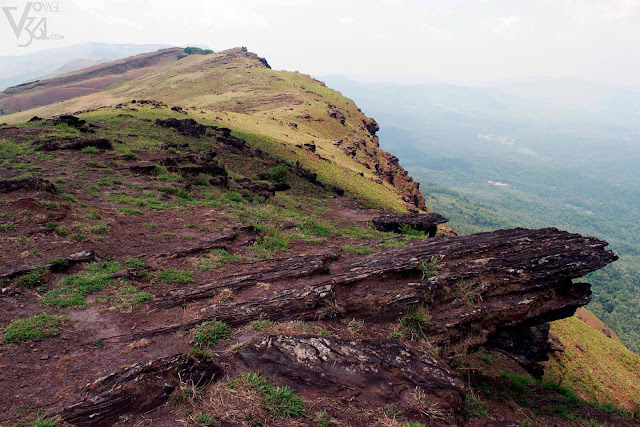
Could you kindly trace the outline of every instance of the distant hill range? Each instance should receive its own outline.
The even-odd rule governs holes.
[[[78,70],[106,62],[160,49],[171,47],[170,45],[156,44],[121,44],[88,43],[46,50],[25,55],[15,56],[0,56],[0,90],[15,85]]]

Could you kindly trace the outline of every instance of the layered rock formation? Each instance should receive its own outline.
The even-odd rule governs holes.
[[[230,355],[223,352],[204,362],[211,376],[213,371],[228,374],[257,370],[293,387],[305,396],[357,397],[368,405],[395,403],[411,412],[409,402],[411,394],[417,386],[426,399],[441,408],[443,424],[460,422],[464,388],[458,378],[447,366],[446,360],[486,344],[501,345],[528,364],[535,365],[539,351],[519,345],[506,348],[504,335],[511,332],[521,337],[523,329],[567,316],[589,301],[590,289],[587,283],[573,283],[573,279],[600,268],[616,259],[605,242],[553,229],[530,230],[512,229],[461,237],[439,238],[416,241],[402,248],[390,249],[358,259],[349,259],[332,252],[286,258],[200,286],[177,289],[157,297],[154,304],[161,310],[212,297],[224,289],[234,294],[234,301],[212,305],[206,314],[185,322],[140,330],[130,334],[104,338],[105,343],[132,342],[169,335],[213,319],[238,327],[259,319],[339,322],[341,318],[362,321],[379,331],[391,330],[398,320],[412,318],[418,309],[422,316],[406,331],[440,349],[438,357],[389,338],[355,339],[306,335],[244,336]],[[117,387],[108,386],[103,379],[100,386],[87,388],[87,399],[62,412],[65,418],[81,425],[94,425],[88,415],[105,412],[114,415],[130,409],[133,401],[145,408],[164,402],[168,396],[168,384],[174,383],[186,360],[176,356],[168,369],[165,358],[144,367],[132,367],[106,378],[119,378]],[[150,376],[153,385],[160,381],[166,386],[148,385],[137,372],[152,370],[158,368],[158,375]]]

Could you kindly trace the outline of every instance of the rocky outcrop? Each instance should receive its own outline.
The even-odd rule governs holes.
[[[177,130],[181,133],[188,136],[196,137],[200,137],[204,135],[207,131],[207,127],[198,123],[193,119],[184,119],[180,120],[175,118],[170,118],[168,119],[157,119],[155,123],[156,125],[169,128],[173,128]]]
[[[271,68],[266,59],[261,57],[254,53],[249,51],[246,47],[242,47],[229,49],[219,52],[225,56],[215,58],[211,61],[217,62],[228,63],[232,63],[234,58],[240,57],[241,58],[248,58],[251,67],[260,66],[268,69],[272,69]]]
[[[544,367],[538,363],[548,361],[550,354],[561,350],[561,345],[555,338],[550,335],[550,327],[548,323],[544,323],[535,325],[531,325],[526,323],[513,327],[500,329],[490,337],[487,346],[501,351],[518,363],[536,378],[542,378],[544,371]]]
[[[383,216],[375,218],[372,221],[375,228],[380,231],[388,232],[403,233],[407,227],[418,231],[422,231],[432,237],[436,235],[438,225],[448,222],[448,219],[439,214],[435,213],[421,214],[415,212],[410,214],[396,214]]]
[[[136,162],[128,166],[129,170],[135,174],[142,175],[156,175],[161,170],[165,169],[170,172],[177,173],[183,176],[196,176],[201,174],[208,175],[215,177],[223,177],[226,183],[227,172],[224,166],[214,161],[194,156],[170,156],[166,157]]]
[[[285,191],[291,188],[287,183],[269,183],[252,181],[251,179],[247,178],[240,178],[232,181],[244,189],[254,194],[264,198],[267,198],[274,195],[276,191]]]
[[[368,131],[374,137],[379,129],[379,126],[377,122],[372,118],[366,117],[363,119],[363,123]]]
[[[538,230],[512,229],[461,237],[438,238],[416,241],[403,248],[390,249],[356,259],[343,259],[330,252],[313,256],[309,259],[304,256],[277,260],[255,268],[251,275],[244,274],[232,275],[201,286],[173,290],[156,298],[157,306],[168,307],[211,297],[224,288],[240,292],[232,303],[212,307],[208,314],[184,324],[171,325],[138,333],[135,337],[168,333],[215,318],[236,325],[245,324],[262,316],[274,320],[312,320],[327,317],[328,307],[338,308],[339,316],[382,324],[393,323],[417,306],[423,306],[429,313],[430,319],[423,332],[431,342],[440,346],[454,346],[460,344],[473,348],[485,344],[490,336],[503,329],[524,325],[535,325],[565,317],[590,301],[590,286],[585,283],[573,283],[573,279],[600,268],[618,258],[606,248],[607,243],[594,238],[588,238],[550,228]],[[253,287],[269,284],[268,291],[248,292]]]
[[[51,122],[55,125],[63,124],[80,130],[84,128],[86,121],[72,115],[63,115],[53,118]]]
[[[408,175],[408,173],[399,163],[398,158],[384,151],[380,151],[382,160],[375,165],[376,174],[384,180],[398,189],[404,201],[420,210],[426,210],[425,199],[419,189],[419,183],[414,182],[412,177]]]
[[[455,425],[461,422],[464,387],[461,381],[443,361],[426,352],[412,349],[397,341],[388,339],[380,340],[345,339],[332,337],[274,335],[265,337],[256,337],[242,343],[232,352],[218,353],[210,357],[191,357],[176,355],[133,365],[99,379],[85,387],[83,399],[50,416],[56,416],[69,423],[80,426],[113,425],[122,415],[149,411],[165,403],[178,387],[187,387],[187,393],[196,394],[198,389],[226,375],[235,375],[251,372],[260,372],[279,384],[289,385],[304,396],[315,399],[322,397],[356,402],[365,409],[372,405],[406,407],[405,416],[424,417],[424,409],[430,407],[437,408],[437,425]]]
[[[160,405],[167,401],[172,392],[183,382],[198,385],[203,385],[211,381],[221,370],[209,358],[196,359],[183,355],[177,355],[142,364],[136,364],[97,380],[86,387],[87,398],[63,410],[59,415],[64,421],[76,426],[89,426],[110,425],[114,422],[124,413],[143,413]]]
[[[65,138],[56,139],[43,141],[38,149],[44,151],[73,150],[81,150],[88,147],[105,150],[110,150],[113,148],[112,143],[108,140],[103,138],[97,139],[85,139]]]
[[[328,112],[329,116],[335,119],[337,119],[343,126],[345,123],[346,119],[343,113],[338,110],[334,109],[330,109]]]
[[[0,193],[5,193],[22,190],[40,191],[44,191],[52,193],[56,193],[56,188],[54,184],[48,180],[40,178],[23,178],[25,179],[9,180],[0,180]]]

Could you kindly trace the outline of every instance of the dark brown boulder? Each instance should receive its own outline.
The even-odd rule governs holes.
[[[173,118],[167,119],[157,119],[155,123],[156,125],[169,128],[173,128],[177,130],[181,133],[190,136],[196,137],[200,137],[204,135],[207,131],[207,126],[198,123],[193,119],[183,119],[181,120]]]
[[[47,151],[70,150],[81,150],[88,147],[91,147],[104,150],[111,150],[113,147],[111,142],[106,139],[66,139],[58,139],[42,142],[40,150]]]
[[[329,116],[333,118],[338,120],[343,126],[345,123],[346,119],[343,113],[338,110],[334,109],[328,111]]]
[[[84,133],[95,133],[95,131],[88,126],[85,120],[79,118],[73,115],[61,115],[52,119],[48,120],[50,122],[54,125],[58,125],[63,124],[74,128]]]
[[[375,218],[372,221],[375,228],[380,231],[389,232],[402,233],[406,227],[410,227],[415,230],[423,231],[432,237],[437,233],[437,225],[448,222],[448,219],[439,214],[435,213],[422,214],[420,213],[410,213],[408,214],[396,214],[383,216]]]
[[[40,191],[44,191],[52,193],[56,193],[56,188],[54,184],[47,180],[42,178],[24,178],[26,179],[12,180],[0,180],[0,193],[5,193],[22,190]]]
[[[53,119],[53,123],[56,125],[60,124],[64,124],[77,128],[82,127],[86,122],[86,121],[72,115],[62,115]]]
[[[344,153],[352,157],[355,157],[357,153],[357,149],[356,147],[352,145],[349,145],[343,148]]]
[[[223,132],[222,134],[216,137],[216,141],[222,144],[226,150],[238,155],[243,154],[249,154],[251,150],[250,149],[245,140]]]
[[[243,178],[232,181],[239,185],[246,190],[247,190],[254,194],[262,197],[267,198],[274,195],[275,191],[272,186],[267,183],[261,182],[257,182],[253,181],[248,178]]]

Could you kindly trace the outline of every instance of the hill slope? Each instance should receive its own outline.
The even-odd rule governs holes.
[[[545,378],[563,385],[585,399],[597,401],[604,403],[614,402],[631,410],[636,410],[640,405],[640,357],[628,350],[613,332],[590,312],[584,309],[579,309],[575,316],[552,323],[550,332],[558,337],[565,350],[554,355],[546,365]]]

